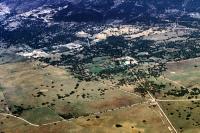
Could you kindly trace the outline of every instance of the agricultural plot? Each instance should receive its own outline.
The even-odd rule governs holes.
[[[111,57],[107,57],[107,56],[105,57],[97,57],[93,59],[91,63],[86,64],[85,66],[91,73],[98,74],[107,69],[112,68],[115,66],[114,62],[111,61]]]

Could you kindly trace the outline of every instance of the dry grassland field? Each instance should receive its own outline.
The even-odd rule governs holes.
[[[200,0],[0,0],[0,133],[200,133]]]
[[[157,133],[174,133],[178,132],[189,133],[198,133],[200,124],[199,122],[200,118],[199,109],[198,79],[199,65],[197,59],[173,62],[167,64],[167,71],[162,75],[156,78],[151,77],[148,80],[160,85],[164,86],[159,93],[153,94],[148,92],[144,97],[134,90],[143,82],[141,81],[134,84],[118,85],[115,80],[99,79],[95,81],[82,81],[76,78],[66,69],[56,67],[32,60],[12,63],[8,63],[0,65],[0,126],[0,131],[4,133],[47,132],[70,133],[75,132],[89,133],[87,132],[104,133]],[[185,78],[178,76],[182,74]],[[195,90],[192,88],[198,88]]]
[[[197,87],[199,86],[200,70],[200,58],[194,58],[196,59],[182,60],[184,61],[174,62],[168,63],[167,66],[168,70],[165,75],[166,77],[167,78],[180,84],[186,87],[192,87],[196,86]]]
[[[187,133],[199,133],[200,119],[200,101],[195,102],[193,101],[187,102],[189,101],[184,101],[182,102],[160,102],[164,110],[169,117],[172,122],[178,131],[178,132]]]
[[[49,125],[42,125],[38,127],[29,125],[11,117],[6,118],[5,116],[0,118],[4,121],[2,130],[8,133],[16,132],[17,133],[28,131],[31,133],[38,132],[56,132],[61,133],[65,132],[68,133],[79,132],[86,133],[90,132],[105,133],[122,133],[120,132],[127,133],[157,133],[161,132],[164,133],[168,133],[169,131],[167,128],[168,124],[167,123],[160,115],[157,108],[148,107],[148,105],[144,104],[139,104],[141,105],[136,105],[129,108],[124,109],[120,109],[113,112],[107,112],[105,113],[88,116],[69,121],[63,121],[55,123],[53,123]],[[13,128],[9,128],[7,124],[11,125],[13,127],[19,127],[14,131]]]
[[[133,95],[127,94],[122,91],[116,89],[109,81],[105,81],[81,82],[74,78],[70,74],[70,73],[64,70],[36,62],[19,62],[0,66],[1,79],[0,82],[5,90],[3,90],[4,98],[8,105],[9,105],[10,109],[4,111],[11,111],[23,117],[27,117],[31,120],[28,116],[30,112],[30,116],[34,112],[51,112],[52,110],[62,117],[69,119],[69,118],[76,117],[89,114],[95,112],[100,111],[104,111],[109,109],[122,107],[131,105],[142,101],[144,100]],[[49,114],[55,115],[53,112]],[[33,111],[37,109],[39,111]]]

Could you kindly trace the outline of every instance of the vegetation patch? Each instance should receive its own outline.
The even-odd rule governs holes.
[[[21,113],[21,117],[22,117],[30,122],[37,124],[43,124],[57,121],[62,120],[56,113],[49,108],[48,107],[45,107],[41,108],[37,108],[25,111],[23,111],[22,115]]]

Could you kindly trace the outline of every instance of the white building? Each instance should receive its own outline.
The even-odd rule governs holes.
[[[120,65],[137,65],[138,64],[137,60],[136,60],[133,58],[129,56],[127,56],[125,57],[117,58],[116,61],[119,61]]]

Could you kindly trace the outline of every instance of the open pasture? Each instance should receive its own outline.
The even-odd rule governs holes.
[[[8,106],[9,112],[11,112],[15,115],[27,119],[36,124],[46,123],[50,121],[58,121],[58,115],[66,119],[74,118],[81,116],[85,116],[97,112],[102,112],[111,109],[123,107],[127,106],[144,101],[142,98],[126,93],[122,91],[115,87],[114,83],[108,80],[90,81],[88,82],[84,81],[80,81],[72,76],[69,71],[38,62],[32,61],[25,62],[20,62],[0,65],[0,83],[3,88],[3,91],[6,103]],[[40,117],[46,112],[50,112],[50,120],[46,119],[48,117]],[[31,116],[36,116],[41,119],[34,121]],[[48,109],[48,111],[43,111],[43,109]],[[39,109],[39,111],[33,111]]]
[[[52,123],[48,125],[42,125],[38,127],[31,126],[29,125],[25,125],[16,120],[7,119],[7,121],[12,120],[10,121],[15,121],[15,125],[19,124],[18,125],[17,130],[15,130],[18,133],[24,133],[27,131],[31,132],[30,133],[40,132],[44,132],[71,133],[75,133],[79,132],[84,133],[92,132],[101,133],[134,133],[167,133],[169,132],[168,126],[166,121],[162,119],[160,115],[157,111],[157,108],[151,108],[146,104],[142,104],[140,105],[136,105],[132,107],[113,111],[95,115],[91,115],[86,117],[75,119],[71,121],[64,121],[56,123]],[[8,133],[12,133],[14,130],[13,128],[6,128],[7,124],[5,123],[3,128],[0,130]]]

